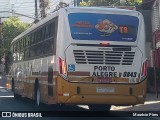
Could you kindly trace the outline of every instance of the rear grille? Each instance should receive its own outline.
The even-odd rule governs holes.
[[[115,65],[132,65],[135,54],[135,52],[118,51],[96,51],[80,50],[73,50],[74,55],[76,63],[79,64],[98,64]]]

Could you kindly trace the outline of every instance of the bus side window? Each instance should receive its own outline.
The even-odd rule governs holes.
[[[26,36],[23,40],[23,49],[25,49],[26,45]]]
[[[49,25],[48,25],[44,28],[46,28],[45,35],[45,39],[49,38]]]
[[[45,27],[44,27],[40,30],[42,30],[42,35],[41,40],[43,41],[45,38]]]
[[[49,32],[49,38],[53,37],[51,35],[51,27],[52,29],[51,22],[48,26]]]
[[[30,57],[32,57],[36,56],[35,51],[35,46],[31,46],[30,49]]]
[[[37,30],[35,33],[34,31],[34,39],[33,43],[37,43],[37,32],[38,34]]]
[[[28,35],[26,39],[26,46],[29,47],[31,39],[29,35]]]
[[[37,31],[37,42],[41,41],[42,37],[42,29],[41,29]]]
[[[42,54],[43,48],[42,50],[43,46],[43,41],[42,43],[36,44],[35,48],[36,46],[36,56],[41,56]]]
[[[55,22],[52,22],[50,26],[51,27],[50,30],[50,37],[54,37],[55,31]]]
[[[28,47],[26,51],[26,58],[29,59],[30,57],[30,47]]]
[[[18,52],[19,48],[19,42],[17,40],[16,47],[16,52]]]
[[[19,40],[19,53],[21,50],[21,40]]]
[[[30,36],[30,41],[32,45],[34,42],[34,34],[33,32]]]
[[[56,52],[56,42],[57,40],[56,41],[57,37],[58,23],[58,17],[56,17],[53,23],[53,27],[54,25],[53,30],[53,40],[54,38],[53,47],[53,53],[55,56]]]

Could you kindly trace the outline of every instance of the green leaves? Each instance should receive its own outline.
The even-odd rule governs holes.
[[[140,5],[142,2],[142,0],[136,0],[136,3],[135,0],[125,0],[125,2],[120,3],[120,0],[90,0],[86,1],[80,2],[80,6],[133,6]]]
[[[119,0],[90,0],[87,2],[82,1],[84,2],[80,2],[80,6],[110,6],[116,4],[117,4],[117,1],[119,4]]]
[[[29,27],[29,24],[21,22],[19,18],[17,17],[10,17],[10,18],[5,21],[4,20],[3,27],[3,33],[4,49],[5,53],[8,53],[6,52],[10,51],[10,49],[11,41],[17,36]]]

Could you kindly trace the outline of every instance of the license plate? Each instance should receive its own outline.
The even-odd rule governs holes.
[[[112,87],[97,87],[96,90],[97,93],[114,93],[115,91],[116,90]]]
[[[111,83],[112,82],[112,78],[110,77],[97,77],[97,82],[100,83]]]

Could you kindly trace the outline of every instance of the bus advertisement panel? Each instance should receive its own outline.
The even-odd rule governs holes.
[[[109,41],[119,41],[132,42],[136,41],[137,37],[138,28],[139,24],[139,20],[137,17],[133,16],[125,15],[107,14],[103,14],[87,13],[72,13],[68,15],[71,32],[71,35],[74,40],[90,40]]]

